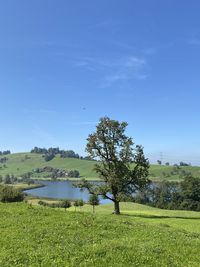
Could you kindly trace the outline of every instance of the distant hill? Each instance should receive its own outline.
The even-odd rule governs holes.
[[[50,161],[45,161],[41,154],[30,153],[21,153],[11,154],[4,156],[0,156],[0,159],[6,156],[7,160],[4,162],[3,160],[0,164],[0,175],[4,176],[7,174],[12,174],[18,177],[27,172],[31,172],[37,168],[42,168],[48,166],[55,168],[67,170],[77,170],[80,172],[80,176],[89,179],[97,179],[98,177],[93,169],[94,161],[84,160],[72,158],[62,158],[58,155]],[[200,177],[200,167],[185,166],[183,167],[166,166],[156,165],[151,165],[149,170],[150,174],[150,179],[155,181],[168,180],[175,180],[177,181],[183,179],[184,175],[191,173],[194,176]],[[35,173],[32,175],[34,179],[35,177],[43,178],[44,175],[45,177],[45,173],[41,173],[39,174]]]

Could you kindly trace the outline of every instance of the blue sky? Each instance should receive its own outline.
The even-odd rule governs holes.
[[[0,149],[10,149],[14,152],[23,151],[28,151],[35,145],[45,147],[53,146],[68,149],[72,149],[83,155],[88,134],[94,131],[99,118],[106,115],[112,118],[129,122],[127,134],[132,136],[136,144],[142,144],[148,157],[152,161],[159,159],[162,151],[164,161],[177,162],[182,160],[196,164],[200,164],[200,128],[199,121],[200,107],[199,103],[200,95],[200,19],[199,15],[200,5],[199,1],[121,0],[72,0],[41,0],[17,0],[0,1],[0,76],[1,112]]]

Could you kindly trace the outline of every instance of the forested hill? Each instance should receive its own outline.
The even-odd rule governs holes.
[[[32,153],[17,153],[15,154],[0,155],[0,174],[3,178],[6,174],[13,175],[17,177],[29,173],[32,178],[41,177],[39,178],[51,177],[51,171],[59,170],[68,172],[71,170],[78,170],[80,177],[84,177],[88,179],[97,179],[97,176],[93,169],[95,161],[73,158],[64,158],[57,154],[52,160],[46,161],[42,154]],[[184,166],[182,167],[172,166],[150,165],[150,178],[153,180],[179,180],[184,178],[184,175],[190,174],[194,176],[200,176],[200,167]]]

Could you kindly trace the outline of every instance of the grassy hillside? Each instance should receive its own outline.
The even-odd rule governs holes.
[[[15,174],[13,175],[19,176],[22,174],[34,170],[32,169],[41,168],[46,166],[50,166],[55,168],[64,169],[68,170],[75,169],[79,170],[81,176],[91,178],[97,178],[96,173],[92,170],[93,168],[94,163],[93,161],[89,161],[70,158],[61,158],[57,155],[53,160],[46,162],[42,156],[42,155],[38,154],[28,153],[17,153],[15,154],[7,155],[8,160],[6,162],[6,169],[1,163],[0,166],[1,166],[0,171],[0,175],[4,175],[8,173],[11,174]]]
[[[200,214],[196,212],[172,211],[165,211],[131,203],[126,203],[122,204],[123,215],[119,216],[110,214],[112,207],[111,205],[102,205],[97,208],[97,212],[94,216],[90,213],[91,207],[87,206],[83,207],[86,212],[77,212],[58,210],[29,205],[21,203],[19,204],[14,203],[12,204],[0,204],[0,212],[1,218],[0,229],[1,233],[0,238],[0,266],[8,267],[21,266],[65,267],[70,266],[137,266],[162,266],[195,267],[199,266],[200,230]]]
[[[34,170],[32,169],[41,168],[46,166],[50,166],[56,168],[69,170],[71,169],[75,169],[79,170],[81,176],[90,179],[97,179],[97,176],[93,169],[94,162],[92,161],[83,160],[68,158],[61,158],[57,156],[52,160],[47,162],[43,159],[42,155],[38,154],[24,153],[18,153],[16,154],[7,155],[8,160],[3,164],[2,162],[0,165],[0,175],[11,174],[18,176],[22,174]],[[191,167],[189,166],[180,168],[179,173],[171,175],[173,168],[172,166],[167,166],[151,165],[150,170],[150,179],[157,181],[165,179],[166,180],[180,180],[179,174],[183,171],[190,172],[195,176],[200,176],[200,167]],[[43,173],[39,176],[42,177]]]

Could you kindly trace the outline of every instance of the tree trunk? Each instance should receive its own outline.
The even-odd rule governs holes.
[[[114,203],[114,214],[115,214],[119,215],[120,213],[120,208],[119,203],[120,202],[116,201]]]

